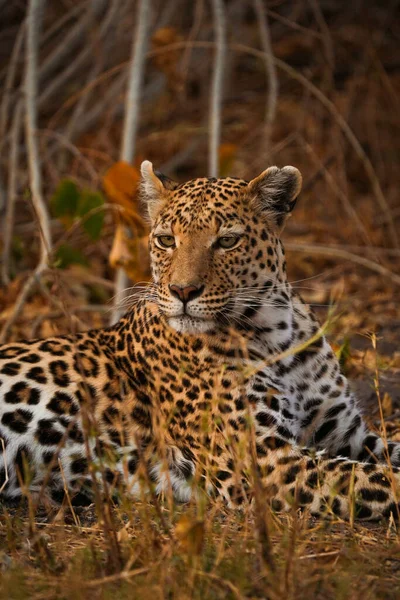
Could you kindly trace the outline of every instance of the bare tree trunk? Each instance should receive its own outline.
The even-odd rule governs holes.
[[[212,4],[215,28],[216,51],[211,89],[209,126],[209,166],[208,170],[211,177],[217,177],[219,173],[219,149],[221,134],[221,123],[222,93],[224,69],[226,49],[226,24],[223,0],[212,0]]]
[[[265,118],[265,129],[261,146],[266,154],[270,151],[272,130],[275,117],[278,94],[278,82],[272,49],[270,31],[268,19],[263,0],[254,0],[255,9],[259,25],[262,47],[265,53],[265,62],[268,85]]]
[[[142,86],[143,74],[150,22],[151,3],[150,0],[139,0],[137,11],[137,26],[133,38],[129,73],[128,88],[125,105],[125,118],[124,122],[122,144],[120,158],[121,160],[132,164],[135,156],[135,149],[139,118],[140,106],[140,98]],[[122,311],[118,306],[121,302],[124,291],[128,284],[128,278],[123,268],[117,270],[115,281],[115,300],[110,322],[113,324],[120,318]]]

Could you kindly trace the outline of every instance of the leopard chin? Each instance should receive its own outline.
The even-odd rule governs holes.
[[[169,317],[168,322],[169,326],[174,329],[178,332],[190,335],[197,335],[207,333],[215,329],[215,322],[211,320],[202,319],[190,316],[191,315],[181,315],[176,317]]]

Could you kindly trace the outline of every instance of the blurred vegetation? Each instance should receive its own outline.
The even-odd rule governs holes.
[[[134,155],[127,165],[123,144],[127,109],[125,105],[140,4],[132,0],[54,0],[47,2],[40,22],[36,106],[42,192],[52,239],[48,265],[23,300],[20,313],[13,319],[16,303],[40,260],[42,232],[34,206],[25,120],[27,1],[0,2],[0,244],[2,263],[0,298],[0,329],[9,323],[6,339],[44,336],[108,324],[115,292],[115,268],[124,266],[133,282],[149,278],[145,223],[141,219],[137,194],[139,164],[149,158],[158,170],[180,181],[210,174],[210,141],[216,121],[209,117],[213,104],[216,46],[215,2],[208,0],[151,0],[143,76],[138,82],[137,127],[133,129]],[[222,73],[221,113],[216,115],[222,138],[216,138],[219,174],[252,178],[271,164],[294,164],[304,175],[304,191],[285,232],[290,279],[323,319],[333,303],[337,314],[330,336],[346,372],[360,388],[371,421],[377,413],[377,401],[372,382],[378,364],[385,416],[400,409],[400,295],[399,202],[400,122],[400,14],[397,0],[224,0],[226,50]],[[165,531],[158,512],[146,504],[127,502],[127,506],[110,509],[112,527],[95,511],[28,518],[24,509],[4,508],[0,518],[0,592],[4,598],[151,598],[395,598],[400,596],[400,553],[395,526],[353,527],[338,523],[310,523],[294,513],[282,519],[269,515],[275,570],[264,563],[252,514],[231,514],[214,504],[203,519],[192,508],[163,508]],[[367,337],[372,330],[378,333],[378,355]]]

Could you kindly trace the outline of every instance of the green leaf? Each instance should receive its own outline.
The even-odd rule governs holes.
[[[351,357],[350,342],[349,338],[346,337],[343,342],[342,344],[335,353],[339,362],[340,366],[344,369],[346,368],[348,361]]]
[[[101,193],[84,190],[79,197],[79,209],[78,207],[79,216],[83,217],[92,210],[103,206],[104,202],[104,198]],[[88,234],[93,240],[97,240],[100,236],[104,219],[104,211],[100,211],[92,215],[82,221],[82,226]]]
[[[65,220],[71,223],[78,214],[78,206],[80,193],[76,184],[70,180],[66,179],[61,181],[50,201],[51,210],[53,215],[61,220]]]
[[[20,236],[16,235],[15,234],[12,238],[12,244],[11,249],[13,258],[17,261],[21,260],[23,258],[25,249],[25,244],[23,240]]]
[[[85,266],[89,265],[87,258],[81,253],[81,251],[67,244],[62,244],[57,250],[55,254],[55,261],[54,266],[63,269],[67,267],[72,264],[80,264]]]

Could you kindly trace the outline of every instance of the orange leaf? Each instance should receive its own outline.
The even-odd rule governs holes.
[[[178,67],[181,54],[180,50],[178,49],[174,51],[162,52],[153,56],[152,62],[166,77],[168,85],[172,89],[178,90],[182,82],[182,77]],[[152,37],[152,48],[156,50],[163,50],[163,48],[182,41],[182,37],[176,29],[172,27],[164,27],[155,31]]]
[[[146,281],[150,279],[150,262],[148,248],[148,236],[136,237],[130,237],[129,232],[124,224],[119,224],[116,229],[113,243],[109,258],[110,265],[114,268],[123,267],[130,278],[134,281]]]
[[[109,168],[103,177],[103,183],[104,189],[110,201],[120,206],[123,210],[121,214],[122,219],[128,224],[140,235],[147,233],[147,226],[139,213],[138,193],[140,178],[140,174],[138,169],[123,161],[119,161]]]
[[[190,555],[200,555],[204,546],[205,526],[205,522],[195,517],[191,518],[188,514],[183,514],[180,518],[176,525],[175,532],[178,539],[183,550]]]
[[[223,177],[227,176],[231,170],[234,161],[237,153],[238,147],[236,144],[229,143],[225,143],[220,145],[219,150],[220,172],[220,176]]]

